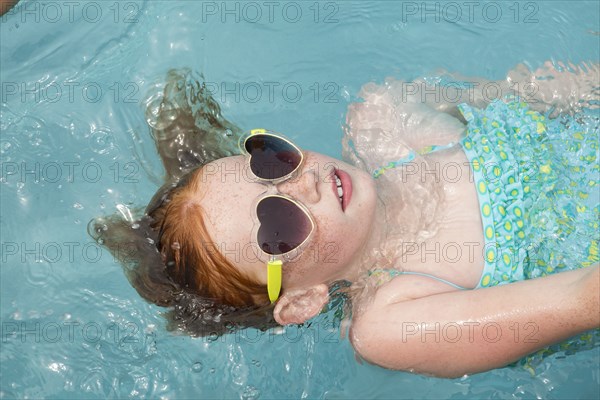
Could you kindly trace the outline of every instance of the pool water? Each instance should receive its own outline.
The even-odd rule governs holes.
[[[202,73],[227,118],[242,128],[265,127],[285,133],[302,147],[338,157],[346,109],[364,83],[392,77],[405,80],[436,75],[440,69],[499,80],[520,62],[535,70],[547,60],[575,64],[600,62],[600,3],[595,1],[499,2],[427,2],[373,1],[239,2],[163,1],[41,2],[24,0],[0,21],[0,79],[2,83],[0,116],[1,262],[0,312],[2,327],[0,366],[0,398],[263,398],[426,398],[598,398],[600,394],[600,347],[567,355],[561,353],[545,358],[533,373],[523,368],[504,368],[455,380],[445,380],[391,371],[357,361],[348,340],[340,338],[333,313],[320,316],[306,326],[266,332],[248,330],[221,337],[192,338],[166,331],[163,310],[142,300],[126,279],[119,264],[87,235],[87,223],[94,217],[144,206],[159,186],[164,173],[145,119],[145,99],[157,90],[168,69],[187,67]]]

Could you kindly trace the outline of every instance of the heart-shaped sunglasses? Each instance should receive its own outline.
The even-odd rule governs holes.
[[[263,195],[256,202],[255,228],[252,235],[256,237],[256,243],[267,259],[267,288],[270,301],[275,302],[279,296],[281,288],[283,261],[292,259],[299,255],[315,229],[315,224],[312,216],[302,204],[291,198],[278,193]],[[262,129],[255,129],[240,139],[240,148],[247,157],[250,171],[261,183],[276,184],[293,178],[300,170],[305,157],[300,149],[289,140],[278,134]]]

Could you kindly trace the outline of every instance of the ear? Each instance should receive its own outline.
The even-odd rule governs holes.
[[[328,287],[324,284],[320,284],[306,289],[300,289],[289,291],[285,291],[277,302],[273,312],[274,318],[280,325],[297,324],[303,323],[318,314],[329,301]]]

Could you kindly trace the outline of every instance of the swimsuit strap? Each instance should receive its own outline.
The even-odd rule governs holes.
[[[394,168],[407,163],[413,160],[416,156],[414,150],[411,149],[409,154],[405,157],[396,161],[391,161],[386,165],[376,169],[372,174],[375,179],[379,178],[386,170]],[[423,155],[450,148],[457,144],[459,142],[452,142],[446,145],[433,145],[427,146],[417,152],[418,154]]]
[[[368,276],[380,276],[385,273],[389,274],[393,277],[403,275],[414,275],[426,277],[431,278],[438,281],[449,285],[457,289],[462,290],[470,290],[467,288],[463,287],[441,278],[425,273],[404,271],[400,271],[393,269],[383,269],[377,268],[379,269],[369,270],[368,272]]]

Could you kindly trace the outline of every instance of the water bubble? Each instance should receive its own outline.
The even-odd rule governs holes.
[[[15,138],[4,139],[0,140],[0,154],[5,162],[11,161],[12,157],[9,157],[19,151],[19,145]]]
[[[280,335],[284,333],[285,331],[284,327],[280,326],[276,327],[275,326],[272,330],[272,333],[276,335]]]
[[[47,261],[43,259],[37,262],[27,263],[25,269],[25,276],[28,283],[34,286],[45,286],[53,273],[51,264]],[[46,256],[56,258],[58,253],[54,252],[50,253],[51,249]]]
[[[178,113],[177,107],[168,100],[163,98],[162,91],[158,94],[149,99],[146,104],[146,121],[151,128],[158,130],[164,130],[171,126],[176,119],[177,119]]]
[[[120,392],[120,393],[124,393],[131,394],[136,393],[135,390],[136,382],[133,376],[127,375],[126,373],[122,373],[120,377],[118,379],[118,384]]]
[[[106,154],[115,148],[114,137],[111,131],[107,129],[99,129],[97,130],[93,130],[90,139],[89,143],[92,150],[93,151],[98,154]]]
[[[28,116],[24,116],[19,122],[20,135],[21,134],[29,139],[29,143],[34,146],[38,146],[43,143],[44,130],[45,126],[44,122],[40,119]]]
[[[134,229],[139,229],[140,225],[141,224],[135,223],[131,225],[131,228]]]
[[[77,202],[73,204],[73,208],[80,210],[84,209],[84,206],[81,204]]]
[[[5,154],[9,152],[14,145],[11,142],[2,140],[0,143],[0,154],[4,155]]]
[[[345,86],[342,88],[341,95],[346,101],[351,101],[352,98],[351,91],[347,86]]]
[[[215,333],[213,331],[206,339],[206,341],[209,343],[213,343],[218,340],[219,336]]]
[[[259,398],[260,396],[260,391],[256,388],[252,386],[249,385],[245,387],[244,391],[241,396],[241,399],[246,400],[254,400]]]
[[[192,371],[196,373],[202,372],[203,366],[202,362],[195,362],[192,366]]]
[[[48,367],[51,371],[58,372],[65,371],[67,370],[66,366],[62,363],[53,362],[55,363],[49,363]]]

